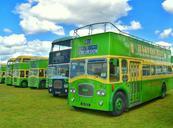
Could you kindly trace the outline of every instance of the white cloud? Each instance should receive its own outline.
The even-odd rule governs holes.
[[[95,22],[106,21],[115,21],[119,19],[119,18],[127,15],[128,13],[132,8],[128,3],[129,0],[113,0],[115,1],[109,0],[84,0],[86,1],[76,0],[70,1],[66,0],[62,1],[62,0],[30,0],[26,3],[23,3],[16,7],[16,12],[19,14],[21,19],[20,24],[24,31],[29,34],[32,34],[41,32],[45,32],[49,31],[59,35],[63,35],[64,33],[62,26],[57,25],[63,23],[75,24],[77,25],[82,24],[86,24]],[[138,24],[133,23],[134,27],[139,27]]]
[[[51,32],[58,35],[65,35],[64,32],[64,30],[62,26],[57,25],[53,22],[47,21],[48,20],[43,20],[30,16],[26,18],[21,21],[20,24],[27,34],[32,34],[46,32],[50,31]]]
[[[156,44],[164,47],[171,47],[172,45],[173,44],[163,41],[160,41],[156,42]]]
[[[50,50],[51,46],[51,42],[49,41],[44,41],[38,40],[28,41],[24,35],[22,34],[11,34],[13,35],[5,36],[0,36],[0,47],[1,45],[0,56],[1,54],[0,59],[2,61],[6,61],[11,57],[16,57],[20,55],[29,55],[44,56],[48,56],[48,54]]]
[[[12,33],[12,30],[8,28],[5,28],[2,30],[6,33]]]
[[[131,20],[130,25],[125,25],[121,23],[123,22],[120,21],[116,23],[116,26],[122,31],[136,30],[137,30],[142,28],[142,24],[141,26],[140,22],[136,21],[132,21]]]
[[[168,12],[173,13],[173,1],[171,0],[164,0],[163,4],[162,2],[162,7]]]
[[[167,28],[169,29],[166,29],[159,33],[160,37],[163,38],[168,38],[169,36],[173,36],[173,29],[171,28]]]
[[[24,45],[26,43],[26,39],[24,34],[11,34],[13,35],[5,36],[0,36],[0,45],[3,46],[12,47],[13,46]]]

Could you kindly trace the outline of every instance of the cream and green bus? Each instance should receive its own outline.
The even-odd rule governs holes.
[[[111,112],[113,116],[114,115],[119,115],[123,113],[127,109],[151,100],[158,97],[164,98],[167,91],[173,88],[173,77],[171,65],[171,50],[167,49],[157,46],[153,43],[120,31],[118,28],[111,23],[105,22],[88,25],[75,30],[76,38],[73,39],[72,44],[70,71],[69,86],[68,101],[69,105],[75,108],[82,108],[99,110]],[[88,35],[83,35],[85,31]]]

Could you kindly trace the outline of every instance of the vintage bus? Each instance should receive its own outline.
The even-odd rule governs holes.
[[[173,78],[171,64],[171,51],[167,49],[157,46],[150,42],[120,31],[118,28],[111,23],[107,22],[102,22],[88,25],[75,30],[76,36],[72,42],[72,47],[70,67],[69,89],[68,98],[69,105],[75,108],[83,108],[107,111],[111,112],[112,115],[119,115],[123,113],[127,109],[145,102],[158,97],[165,97],[168,90],[172,88]],[[87,35],[83,34],[87,33]]]
[[[15,58],[11,58],[7,61],[6,70],[6,75],[5,84],[8,85],[12,85],[13,73],[13,69],[15,61]]]
[[[48,58],[46,57],[37,57],[33,59],[29,62],[29,74],[28,83],[28,87],[33,88],[38,88],[42,89],[46,88],[46,75],[48,64]]]
[[[13,67],[13,85],[17,87],[28,87],[28,83],[29,69],[29,61],[34,57],[32,56],[18,56],[16,59],[16,60]]]
[[[48,86],[48,90],[53,96],[66,95],[67,95],[68,91],[68,85],[69,69],[70,55],[71,47],[71,43],[72,37],[67,37],[59,39],[58,39],[52,42],[52,46],[51,50],[49,54],[49,59],[48,74],[48,78],[47,82]]]
[[[4,84],[5,82],[5,80],[6,76],[5,78],[6,68],[6,64],[0,64],[0,84]]]

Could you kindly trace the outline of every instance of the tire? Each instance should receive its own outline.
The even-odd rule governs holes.
[[[120,91],[118,92],[114,95],[113,102],[113,111],[110,113],[114,116],[119,116],[120,115],[125,111],[127,106],[126,101],[126,97],[124,93]]]
[[[166,84],[164,82],[162,85],[161,93],[161,97],[162,99],[166,97],[166,90],[167,92]]]
[[[28,82],[26,81],[22,81],[21,83],[21,87],[25,88],[28,87]]]
[[[46,86],[46,81],[40,81],[39,87],[40,89],[44,89]]]

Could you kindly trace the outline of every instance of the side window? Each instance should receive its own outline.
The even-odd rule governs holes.
[[[173,72],[172,69],[171,65],[170,67],[169,65],[167,68],[167,73],[170,74]]]
[[[119,64],[119,60],[117,59],[110,59],[110,80],[111,82],[115,82],[119,81],[120,77],[120,73]]]
[[[168,74],[167,67],[166,66],[162,66],[162,74]]]
[[[47,77],[47,70],[45,70],[45,77]]]
[[[148,65],[143,65],[142,69],[143,71],[143,76],[149,76],[150,74],[150,66]]]
[[[39,71],[39,77],[44,77],[44,71],[45,70],[41,69]]]
[[[128,80],[128,64],[127,60],[123,59],[121,62],[122,72],[122,78],[123,82],[129,81]]]
[[[150,71],[151,75],[155,75],[156,74],[156,70],[154,65],[150,66]]]
[[[162,66],[156,66],[156,74],[158,75],[162,74]]]
[[[26,71],[26,77],[30,76],[29,75],[29,71]]]
[[[24,71],[20,71],[20,77],[24,77]]]

